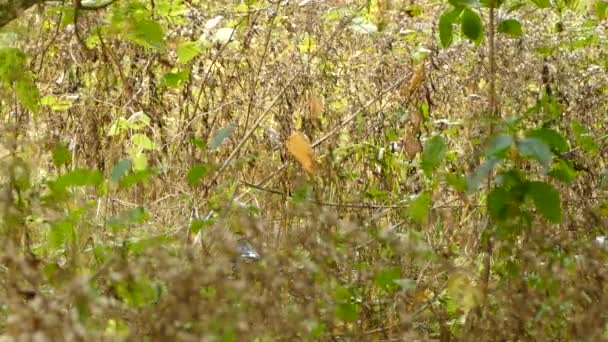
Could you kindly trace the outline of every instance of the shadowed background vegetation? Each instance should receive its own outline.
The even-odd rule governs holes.
[[[105,3],[15,1],[9,12],[0,4],[0,164],[0,331],[3,340],[173,340],[188,341],[379,340],[388,341],[465,340],[602,340],[608,338],[608,265],[605,139],[608,92],[605,2],[535,1],[314,1],[216,1],[128,0]],[[242,258],[243,240],[257,250],[260,258]]]

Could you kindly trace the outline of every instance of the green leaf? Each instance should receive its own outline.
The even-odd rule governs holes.
[[[488,211],[490,215],[494,220],[498,221],[502,221],[506,220],[509,216],[509,207],[510,197],[508,191],[502,187],[497,187],[492,190],[488,195],[487,200],[487,205]]]
[[[64,111],[69,109],[73,105],[74,100],[69,98],[64,98],[60,99],[53,95],[46,95],[40,99],[40,106],[49,106],[52,111]]]
[[[498,26],[498,30],[499,32],[507,34],[513,37],[520,37],[523,33],[521,24],[518,20],[514,19],[508,19],[501,21]]]
[[[40,102],[40,94],[38,89],[30,77],[23,76],[15,82],[15,88],[16,96],[20,103],[26,108],[32,112],[37,112],[39,108]]]
[[[382,271],[376,275],[375,280],[376,285],[380,288],[388,293],[393,293],[399,289],[399,285],[395,281],[401,277],[401,273],[399,268],[392,268]]]
[[[144,170],[148,168],[148,159],[146,153],[142,151],[135,148],[131,148],[130,150],[129,148],[129,155],[131,159],[133,169],[136,171],[140,171]]]
[[[103,180],[101,172],[97,170],[79,169],[68,172],[61,176],[56,180],[52,184],[52,189],[59,192],[63,191],[68,187],[91,186],[95,186],[100,184]]]
[[[446,144],[441,136],[435,136],[426,142],[422,156],[421,166],[426,176],[430,178],[432,174],[437,168],[443,160],[447,151],[447,147]]]
[[[532,158],[536,160],[544,166],[548,166],[552,159],[553,155],[548,145],[542,140],[537,138],[529,137],[525,138],[518,142],[518,149],[521,154],[527,158]]]
[[[209,168],[207,164],[197,164],[190,169],[187,175],[188,182],[193,186],[195,186],[200,183],[200,181],[203,177],[207,175]]]
[[[464,36],[477,43],[481,42],[483,35],[483,25],[480,16],[474,11],[468,8],[465,8],[462,15],[461,20],[461,29]]]
[[[232,135],[237,125],[233,124],[229,124],[229,125],[218,130],[213,137],[210,142],[208,146],[209,150],[214,150],[218,148],[224,141],[227,138]]]
[[[177,53],[178,61],[181,65],[187,63],[199,55],[201,51],[199,47],[197,42],[187,41],[188,42],[183,42],[178,45],[176,53]]]
[[[0,79],[6,86],[10,85],[14,82],[21,78],[23,73],[24,73],[27,62],[27,58],[25,54],[20,50],[16,48],[9,47],[5,48],[0,48]]]
[[[143,20],[136,22],[132,29],[132,36],[135,41],[140,44],[146,47],[157,49],[161,49],[164,45],[163,30],[159,23],[155,21],[149,20]]]
[[[594,5],[596,12],[596,14],[599,20],[603,20],[606,18],[606,14],[608,7],[608,2],[607,2],[603,0],[596,0]]]
[[[479,7],[479,3],[480,4],[478,0],[449,0],[448,2],[453,6],[456,8],[474,8]]]
[[[165,73],[163,76],[163,80],[166,85],[171,88],[179,88],[183,86],[184,84],[188,79],[190,74],[190,71],[191,70],[187,69],[179,72],[173,72]]]
[[[131,141],[133,144],[135,146],[142,150],[152,150],[156,147],[154,147],[154,143],[145,135],[140,133],[136,133],[131,137]]]
[[[560,154],[569,151],[569,147],[568,143],[564,137],[559,133],[553,129],[545,128],[541,128],[532,131],[528,133],[528,136],[531,137],[540,139],[546,143],[554,153]]]
[[[130,161],[126,159],[121,159],[112,169],[110,175],[110,180],[114,182],[119,182],[126,174],[131,168],[131,166],[132,166]]]
[[[49,233],[49,240],[50,246],[54,249],[59,249],[64,247],[65,243],[70,240],[73,235],[73,221],[66,219],[61,219],[51,225]]]
[[[407,213],[411,218],[413,220],[418,223],[422,223],[427,219],[431,201],[431,197],[429,192],[424,192],[416,197],[417,198],[409,202],[409,206],[407,209]]]
[[[575,136],[575,140],[576,144],[580,146],[586,153],[594,154],[598,152],[598,146],[593,136],[587,132],[586,128],[578,121],[573,121],[571,124],[571,129]]]
[[[139,170],[123,177],[120,182],[120,186],[124,188],[127,188],[131,186],[139,183],[143,183],[145,182],[155,174],[152,170],[148,169],[144,169],[146,170]]]
[[[446,180],[447,184],[451,186],[455,190],[459,192],[465,192],[467,189],[467,179],[462,176],[450,173],[446,175]]]
[[[197,234],[200,230],[204,228],[211,227],[215,222],[216,221],[212,218],[208,218],[210,219],[198,220],[196,219],[191,222],[190,226],[190,230],[192,234]]]
[[[554,164],[551,170],[548,175],[557,179],[569,185],[576,177],[577,173],[573,167],[571,162],[563,159],[559,157]]]
[[[171,237],[161,235],[161,236],[152,237],[139,240],[129,243],[128,248],[129,252],[137,255],[141,255],[141,253],[148,249],[161,247],[170,243],[174,241],[175,239]]]
[[[513,137],[511,135],[503,134],[492,137],[486,149],[486,157],[495,157],[503,159],[507,156],[510,148],[514,141]]]
[[[500,159],[495,157],[489,157],[485,162],[480,165],[474,174],[467,179],[467,192],[472,193],[476,191],[479,187],[482,181],[488,176],[491,171],[500,161]]]
[[[345,322],[352,322],[356,321],[359,317],[359,306],[354,303],[340,303],[336,305],[335,313],[337,318]]]
[[[119,124],[124,125],[124,126],[133,130],[139,130],[146,127],[150,127],[151,119],[148,115],[141,111],[140,111],[133,114],[126,120],[124,118],[120,118],[124,120]]]
[[[541,214],[544,217],[549,221],[553,223],[559,223],[561,220],[562,211],[561,209],[560,194],[554,187],[547,183],[538,181],[533,181],[528,183],[528,189],[527,193],[532,199],[537,209]]]
[[[71,155],[69,150],[65,144],[62,144],[58,146],[53,150],[53,161],[54,165],[58,167],[63,165],[67,165],[70,164],[71,160]]]
[[[549,8],[551,5],[550,0],[532,0],[532,1],[537,7],[542,8]]]
[[[453,40],[453,25],[456,18],[454,13],[457,9],[452,9],[454,10],[444,12],[440,18],[439,23],[439,33],[441,45],[444,49],[450,46]]]
[[[460,19],[460,27],[463,35],[468,38],[472,41],[476,43],[480,43],[483,37],[483,25],[479,16],[476,12],[471,9],[465,8]]]
[[[192,142],[192,144],[196,146],[199,150],[203,151],[205,150],[207,145],[205,141],[202,140],[197,138],[193,138],[191,142]]]

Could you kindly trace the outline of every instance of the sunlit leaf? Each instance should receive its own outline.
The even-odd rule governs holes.
[[[134,134],[131,138],[132,143],[137,147],[143,150],[152,150],[155,148],[153,142],[147,136],[143,134],[137,133],[138,134]]]
[[[132,36],[135,41],[145,46],[150,48],[159,49],[164,46],[164,35],[163,30],[159,23],[155,21],[151,20],[142,20],[137,22],[133,25],[132,32]]]
[[[179,63],[183,64],[187,63],[199,55],[201,51],[199,47],[197,42],[190,41],[186,41],[179,44],[176,51]]]

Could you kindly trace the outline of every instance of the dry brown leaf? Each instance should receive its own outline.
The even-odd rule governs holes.
[[[322,99],[318,96],[314,94],[313,94],[309,97],[308,101],[309,113],[311,118],[314,119],[319,119],[321,115],[322,115],[324,111],[324,107]]]
[[[313,150],[307,138],[302,133],[298,132],[293,132],[286,142],[287,148],[289,152],[301,165],[307,172],[313,174],[315,170],[315,166]]]
[[[421,62],[416,66],[414,70],[411,78],[404,92],[405,97],[410,97],[420,86],[425,79],[425,63]]]
[[[411,112],[409,119],[414,129],[418,132],[420,131],[420,127],[423,119],[422,114],[419,110],[414,110],[416,111]]]
[[[408,135],[405,139],[403,143],[404,145],[404,149],[407,155],[410,160],[415,158],[415,157],[418,153],[422,152],[422,146],[420,142],[416,137],[412,135]]]

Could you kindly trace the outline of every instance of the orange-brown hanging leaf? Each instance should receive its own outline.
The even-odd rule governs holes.
[[[417,89],[418,89],[425,79],[425,65],[424,61],[416,66],[411,77],[409,82],[405,90],[405,96],[409,98],[413,94],[415,93]]]
[[[298,132],[293,132],[286,142],[287,148],[289,152],[301,165],[307,172],[313,174],[315,170],[315,166],[313,150],[308,140],[302,133]]]

